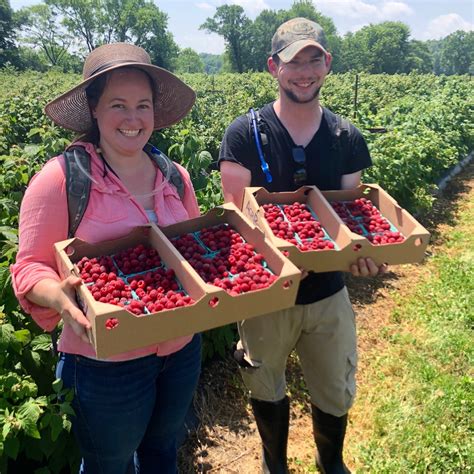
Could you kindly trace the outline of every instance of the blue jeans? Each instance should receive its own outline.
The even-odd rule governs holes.
[[[74,389],[73,407],[76,414],[72,419],[73,430],[82,456],[80,474],[150,474],[175,474],[177,470],[177,437],[181,430],[199,378],[201,363],[201,335],[195,335],[192,341],[178,352],[162,357],[154,355],[123,362],[103,362],[71,354],[61,354],[57,369],[57,377],[62,379],[65,387]]]

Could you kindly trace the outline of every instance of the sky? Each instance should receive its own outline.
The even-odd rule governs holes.
[[[350,31],[354,32],[366,25],[389,21],[400,21],[410,26],[411,38],[420,40],[439,39],[459,29],[467,31],[474,31],[474,0],[318,0],[314,2],[317,10],[333,20],[340,36]],[[168,15],[168,29],[173,35],[176,42],[181,48],[190,47],[199,53],[203,52],[221,54],[225,47],[223,38],[213,33],[209,34],[199,28],[207,19],[213,16],[218,6],[225,4],[238,4],[242,6],[247,16],[253,20],[263,9],[290,9],[293,0],[209,0],[205,1],[171,0],[154,0],[155,4]],[[41,2],[37,0],[10,0],[11,7],[15,10]]]

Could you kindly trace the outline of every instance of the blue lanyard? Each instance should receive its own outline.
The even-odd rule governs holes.
[[[255,111],[251,107],[250,111],[252,122],[255,139],[257,149],[261,164],[261,168],[265,175],[267,183],[272,183],[272,175],[271,175],[268,163],[265,160],[260,141],[260,135],[257,128]]]

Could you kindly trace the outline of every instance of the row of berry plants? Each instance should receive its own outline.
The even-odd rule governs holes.
[[[51,353],[51,340],[19,308],[12,291],[8,267],[15,258],[18,241],[18,213],[23,193],[30,178],[49,158],[61,152],[74,136],[52,124],[43,114],[44,104],[79,80],[78,76],[55,73],[40,74],[32,72],[20,74],[10,70],[0,71],[0,207],[0,427],[0,473],[22,469],[33,473],[33,466],[48,466],[38,473],[73,471],[77,462],[77,454],[69,432],[70,394],[60,400],[61,384],[54,381],[55,355]],[[411,211],[425,211],[430,208],[435,184],[443,173],[473,148],[472,117],[472,82],[466,77],[439,77],[428,75],[377,76],[361,75],[357,78],[357,95],[354,87],[356,78],[353,74],[329,75],[321,98],[325,106],[353,120],[366,136],[375,164],[364,176],[365,182],[377,182]],[[188,75],[183,78],[197,91],[197,102],[189,116],[175,127],[156,133],[153,139],[158,146],[190,171],[203,213],[222,202],[219,178],[215,165],[220,141],[226,127],[238,115],[275,99],[278,90],[270,75],[262,73],[240,75],[226,74],[213,77],[202,75]],[[224,327],[205,333],[204,359],[225,352],[235,337],[234,327]],[[370,133],[381,129],[384,133]]]

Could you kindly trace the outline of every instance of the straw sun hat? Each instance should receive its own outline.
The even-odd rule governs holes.
[[[191,109],[195,101],[195,94],[193,90],[172,73],[151,63],[148,53],[140,47],[125,43],[111,43],[96,48],[87,56],[83,69],[83,82],[48,103],[45,107],[45,112],[58,126],[81,133],[87,132],[93,124],[85,90],[95,79],[107,72],[127,66],[141,69],[149,75],[154,84],[154,130],[171,126],[183,118]]]

